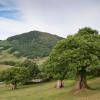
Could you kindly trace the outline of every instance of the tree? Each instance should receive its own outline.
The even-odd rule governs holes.
[[[5,82],[5,83],[10,84],[10,85],[12,89],[16,89],[17,87],[17,85],[18,83],[25,84],[28,82],[29,82],[34,78],[36,77],[39,72],[38,66],[34,63],[32,61],[28,60],[26,62],[26,60],[20,64],[17,64],[20,66],[13,67],[8,69],[4,71],[0,74],[0,79]]]
[[[19,73],[19,69],[17,68],[10,68],[0,73],[0,79],[6,83],[6,84],[10,84],[10,85],[12,89],[16,89],[17,87],[17,82],[19,81],[17,77],[16,78],[18,71]]]
[[[35,78],[36,77],[39,72],[40,74],[40,71],[37,64],[34,62],[30,60],[27,59],[21,63],[17,64],[16,67],[25,68],[30,72],[30,76],[31,78]]]
[[[8,69],[2,72],[0,76],[1,78],[2,76],[1,80],[5,82],[6,84],[10,84],[11,88],[12,90],[13,88],[13,90],[17,88],[17,84],[19,83],[24,84],[27,82],[29,82],[32,78],[30,76],[30,72],[31,71],[27,70],[27,68],[14,67],[9,69]]]
[[[63,48],[59,48],[58,50],[58,47],[62,45],[63,42],[59,42],[54,48],[51,53],[48,60],[44,63],[45,69],[44,69],[48,76],[51,77],[52,77],[57,80],[57,83],[55,87],[57,88],[61,88],[64,87],[63,81],[67,73],[68,69],[67,64],[67,60],[65,55],[64,54],[60,54],[61,52],[59,51],[63,51]]]
[[[75,90],[76,89],[90,88],[89,87],[87,84],[87,80],[86,75],[87,77],[87,71],[89,70],[93,70],[94,68],[98,68],[98,67],[100,63],[100,36],[97,31],[87,27],[84,28],[80,29],[75,35],[71,35],[66,38],[67,39],[62,40],[59,42],[57,44],[53,49],[50,55],[49,56],[48,62],[50,65],[50,69],[51,67],[53,74],[54,72],[54,76],[56,75],[58,79],[62,80],[63,78],[64,80],[64,76],[67,75],[67,72],[74,72],[74,73],[76,76]]]

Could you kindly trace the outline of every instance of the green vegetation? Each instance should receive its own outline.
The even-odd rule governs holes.
[[[24,57],[16,57],[15,55],[11,54],[8,53],[8,50],[10,49],[6,50],[5,50],[0,53],[0,64],[9,65],[13,65],[11,64],[15,65],[14,64],[22,62],[28,58]],[[43,57],[41,58],[40,57],[32,59],[32,60],[38,64],[39,65],[40,65],[48,59],[48,57]]]
[[[11,84],[11,88],[14,89],[18,88],[17,87],[17,85],[18,83],[25,84],[29,82],[33,79],[35,79],[38,73],[40,72],[37,65],[33,62],[30,60],[25,60],[25,61],[19,64],[16,65],[18,66],[10,68],[1,72],[0,75],[0,80],[6,83],[7,84]]]
[[[54,79],[56,75],[56,78],[61,81],[57,84],[60,85],[57,87],[62,87],[62,82],[67,74],[67,72],[72,73],[76,76],[76,80],[75,89],[77,90],[85,88],[89,88],[89,86],[87,84],[87,72],[90,71],[88,72],[94,71],[100,69],[100,40],[100,36],[97,31],[87,27],[79,30],[75,35],[71,35],[66,38],[66,39],[59,41],[52,51],[47,62],[48,67],[47,68],[48,71],[49,69],[51,74],[51,71]]]
[[[9,68],[14,67],[12,66],[0,64],[0,72],[1,72]]]
[[[48,33],[36,31],[32,31],[30,32],[18,35],[11,37],[10,36],[7,40],[3,41],[0,41],[0,51],[7,50],[7,52],[8,52],[16,56],[16,57],[20,57],[21,56],[31,58],[44,57],[48,56],[52,48],[58,41],[62,39],[62,38],[55,35],[52,35]]]
[[[27,58],[23,57],[17,57],[12,54],[10,54],[9,55],[8,50],[5,50],[1,52],[0,55],[0,62],[2,62],[0,63],[9,61],[14,62],[18,62],[23,61]]]
[[[100,78],[96,78],[100,75],[100,36],[97,31],[88,27],[87,27],[80,29],[76,34],[67,36],[67,38],[62,40],[58,42],[56,42],[62,38],[45,33],[36,31],[34,31],[11,37],[4,41],[0,41],[0,82],[0,95],[0,99],[3,100],[57,100],[93,100],[97,99],[98,100],[100,93]],[[14,91],[11,91],[9,88],[10,85],[11,87]],[[58,79],[57,83],[54,81]],[[53,45],[55,47],[52,49]],[[49,54],[49,57],[46,56]],[[58,89],[58,88],[62,88],[63,89]],[[41,58],[44,57],[46,58]],[[32,58],[34,59],[29,59]]]

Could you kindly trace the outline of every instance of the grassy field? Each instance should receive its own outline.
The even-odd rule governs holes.
[[[54,86],[55,82],[43,83],[39,84],[35,84],[31,85],[21,86],[16,90],[12,91],[13,90],[10,90],[8,86],[0,85],[0,100],[100,100],[100,78],[95,78],[97,79],[93,79],[89,81],[88,82],[88,83],[91,87],[95,89],[96,90],[83,90],[78,92],[74,92],[70,91],[73,89],[73,81],[67,80],[64,82],[65,86],[63,89],[58,89],[54,88]]]
[[[12,66],[0,64],[0,72],[7,69],[7,68],[11,68]]]
[[[4,51],[0,54],[0,59],[1,63],[3,61],[15,61],[16,62],[23,61],[27,58],[23,57],[21,57],[19,58],[13,55],[14,54],[9,54],[6,50]]]
[[[17,57],[12,54],[9,54],[6,50],[1,53],[0,54],[0,62],[7,61],[21,62],[25,60],[26,59],[28,58],[24,57]],[[48,57],[45,57],[41,58],[37,58],[35,59],[34,57],[33,61],[34,61],[39,65],[40,65],[47,60]],[[32,59],[31,58],[31,60],[32,60]]]

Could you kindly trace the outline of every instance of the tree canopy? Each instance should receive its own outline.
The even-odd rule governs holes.
[[[40,71],[39,70],[37,65],[35,64],[37,63],[35,63],[30,60],[25,60],[25,61],[19,64],[16,65],[18,66],[10,68],[2,72],[1,72],[0,76],[0,80],[4,81],[5,83],[14,85],[16,88],[16,86],[18,83],[25,84],[31,81],[33,80],[31,79],[35,79]]]
[[[66,39],[64,39],[57,43],[57,44],[53,49],[49,57],[48,62],[50,66],[49,68],[51,68],[53,73],[54,73],[54,77],[56,75],[60,76],[64,78],[65,75],[67,75],[67,72],[74,72],[74,73],[77,77],[78,82],[79,80],[78,87],[76,88],[80,88],[87,87],[86,78],[86,72],[95,69],[93,68],[98,68],[100,64],[100,36],[97,31],[88,27],[87,27],[80,29],[77,33],[73,35],[69,35]]]

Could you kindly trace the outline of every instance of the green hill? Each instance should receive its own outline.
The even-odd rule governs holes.
[[[52,48],[58,41],[62,39],[62,38],[55,35],[50,34],[48,33],[36,31],[32,31],[30,32],[29,32],[18,35],[10,37],[6,40],[2,41],[0,41],[0,50],[1,52],[5,50],[9,53],[14,54],[16,56],[21,56],[31,58],[44,57],[48,56]]]

